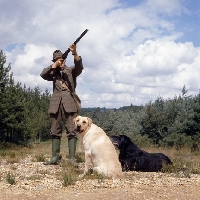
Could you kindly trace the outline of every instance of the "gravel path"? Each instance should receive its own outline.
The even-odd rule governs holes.
[[[151,199],[160,200],[164,199],[177,200],[200,200],[200,175],[190,174],[189,178],[176,174],[160,173],[128,172],[124,172],[124,176],[121,180],[101,179],[83,179],[76,181],[75,185],[71,185],[63,188],[62,180],[57,179],[57,174],[62,171],[62,167],[58,166],[45,166],[40,162],[32,162],[30,156],[26,160],[22,160],[20,163],[8,164],[3,160],[0,161],[0,199],[5,200],[26,200],[36,200],[57,199],[62,200],[66,199],[75,200],[120,200],[125,199],[136,200]],[[8,172],[15,177],[15,184],[11,185],[7,183],[6,179]]]

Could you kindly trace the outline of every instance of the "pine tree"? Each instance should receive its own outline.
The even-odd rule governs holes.
[[[6,62],[6,57],[2,50],[0,52],[0,139],[2,140],[6,139],[5,138],[6,125],[4,120],[6,113],[5,107],[6,99],[5,95],[6,89],[9,84],[9,78],[10,78],[9,74],[11,67],[10,63],[7,68],[4,66]]]

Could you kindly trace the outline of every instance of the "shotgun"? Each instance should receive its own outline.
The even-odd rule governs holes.
[[[81,39],[88,31],[88,29],[87,29],[72,43],[76,45]],[[70,51],[69,47],[63,54],[62,57],[63,61],[64,60],[67,58],[68,54]]]

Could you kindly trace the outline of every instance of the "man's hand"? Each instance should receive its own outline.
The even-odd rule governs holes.
[[[52,68],[57,68],[58,67],[63,68],[65,65],[65,60],[64,60],[61,58],[58,59],[53,63]]]
[[[74,59],[78,61],[79,59],[80,61],[80,58],[78,54],[76,49],[76,45],[74,44],[72,44],[69,46],[70,52],[71,50],[73,57],[74,55]]]
[[[72,53],[72,55],[75,54],[77,54],[76,49],[76,45],[75,44],[71,44],[69,47],[69,48]]]

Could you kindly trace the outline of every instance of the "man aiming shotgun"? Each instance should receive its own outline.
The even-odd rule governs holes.
[[[40,74],[42,78],[48,81],[53,81],[53,93],[51,97],[48,111],[50,114],[50,134],[52,138],[52,156],[49,162],[44,162],[45,165],[53,165],[58,164],[61,159],[60,152],[60,148],[62,133],[62,123],[65,126],[68,139],[68,143],[69,153],[70,160],[74,166],[78,166],[76,162],[75,157],[77,138],[73,121],[74,118],[77,117],[78,113],[80,110],[80,100],[75,92],[76,86],[76,78],[81,74],[83,69],[82,58],[78,55],[76,45],[80,40],[87,32],[87,28],[76,41],[68,47],[64,54],[59,50],[53,51],[53,64],[43,69],[42,73]],[[66,59],[70,50],[74,58],[74,66],[70,67],[65,65]]]

